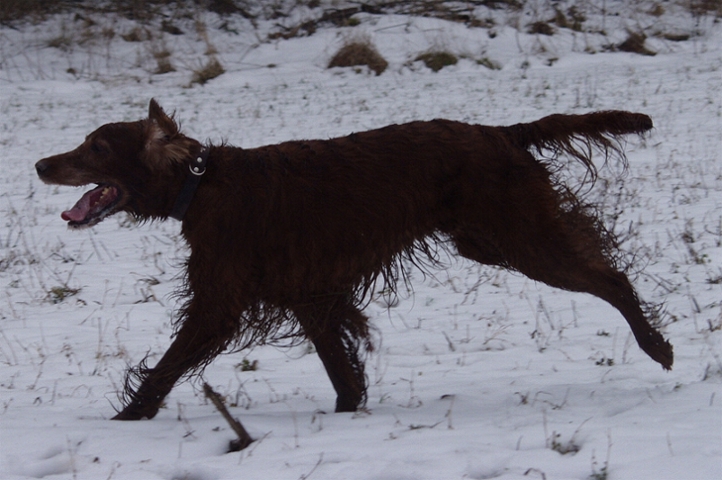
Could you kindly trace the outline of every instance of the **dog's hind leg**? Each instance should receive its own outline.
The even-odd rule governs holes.
[[[365,405],[367,385],[363,361],[360,355],[362,349],[371,350],[367,317],[350,303],[329,303],[325,301],[293,309],[295,314],[306,335],[313,343],[337,394],[335,412],[352,412]]]
[[[197,371],[223,351],[236,332],[236,318],[229,316],[227,311],[222,313],[220,308],[204,308],[193,298],[186,311],[186,318],[169,348],[154,368],[148,369],[142,365],[128,372],[124,394],[127,405],[112,419],[117,420],[137,420],[145,418],[153,418],[157,413],[164,399],[181,377],[189,372]]]
[[[606,264],[596,263],[587,263],[578,260],[563,264],[554,265],[546,272],[533,272],[528,276],[552,286],[569,290],[589,293],[606,301],[620,312],[626,320],[641,349],[654,360],[662,365],[664,369],[671,369],[673,362],[673,356],[672,347],[655,328],[653,324],[657,322],[658,311],[654,308],[646,307],[640,300],[634,288],[625,274]]]
[[[538,205],[528,205],[528,211],[533,211],[535,221],[527,221],[530,216],[520,221],[509,216],[505,217],[513,235],[504,235],[504,242],[497,242],[492,249],[488,240],[469,231],[458,231],[450,236],[461,255],[481,263],[499,265],[519,271],[530,278],[561,289],[592,294],[614,306],[626,319],[641,349],[666,369],[670,369],[673,362],[672,347],[655,328],[657,310],[643,304],[625,274],[617,269],[603,251],[604,240],[601,233],[593,228],[594,219],[577,210],[571,213],[559,210],[555,213],[548,214]]]

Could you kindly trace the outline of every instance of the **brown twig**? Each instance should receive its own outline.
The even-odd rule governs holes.
[[[253,441],[253,440],[241,423],[230,415],[220,396],[206,383],[204,383],[203,387],[205,395],[215,406],[238,436],[238,439],[232,440],[230,443],[229,452],[240,451],[248,447]]]

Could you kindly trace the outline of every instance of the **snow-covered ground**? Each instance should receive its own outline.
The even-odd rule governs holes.
[[[186,34],[132,44],[119,37],[132,26],[127,20],[97,17],[92,28],[118,31],[112,38],[47,47],[48,41],[64,35],[77,39],[88,26],[68,13],[35,25],[0,27],[0,477],[4,479],[385,479],[718,479],[722,473],[722,274],[722,29],[711,14],[695,18],[669,7],[664,16],[589,16],[588,22],[603,22],[607,35],[558,30],[554,36],[523,34],[525,18],[496,12],[494,32],[430,18],[359,15],[360,25],[350,28],[321,28],[312,36],[259,43],[264,24],[254,31],[240,16],[229,22],[206,14],[207,38],[194,32],[192,21],[177,21]],[[378,299],[367,310],[379,332],[379,349],[368,358],[369,411],[355,414],[332,414],[336,397],[318,358],[304,346],[288,349],[265,347],[218,358],[203,374],[257,440],[244,452],[225,454],[233,434],[195,382],[181,384],[168,396],[166,405],[152,421],[110,422],[126,367],[149,355],[152,365],[170,344],[173,293],[184,254],[177,221],[137,226],[120,214],[87,231],[68,231],[59,214],[78,200],[79,189],[42,185],[32,167],[39,158],[72,149],[100,124],[143,118],[151,96],[178,115],[188,135],[248,147],[299,138],[325,138],[416,119],[446,118],[486,124],[506,124],[533,120],[551,113],[579,113],[604,109],[624,109],[651,114],[657,127],[645,140],[628,143],[629,173],[618,179],[618,169],[605,169],[607,210],[643,268],[634,279],[643,298],[666,304],[668,323],[664,333],[675,346],[675,368],[667,373],[638,349],[622,316],[597,298],[550,289],[516,274],[456,261],[432,278],[413,273],[413,291],[390,309]],[[381,76],[324,66],[345,38],[362,32],[391,64]],[[656,57],[603,50],[627,37],[626,28],[643,28]],[[443,48],[467,57],[435,74],[412,58],[431,48]],[[209,43],[227,72],[206,84],[190,86],[191,72],[205,62]],[[162,40],[177,71],[155,76],[151,51]],[[653,31],[692,33],[688,41],[675,42],[652,36]],[[486,57],[503,67],[493,71],[476,62]],[[243,371],[242,360],[257,362],[257,370]]]

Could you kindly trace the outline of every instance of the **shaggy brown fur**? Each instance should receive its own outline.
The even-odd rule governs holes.
[[[595,175],[589,152],[592,147],[623,156],[616,143],[621,134],[639,134],[653,128],[649,116],[611,110],[583,115],[553,115],[532,123],[503,127],[489,127],[442,120],[397,125],[329,140],[295,141],[248,150],[224,145],[209,147],[207,170],[182,221],[182,234],[189,245],[183,306],[172,345],[153,369],[142,364],[127,375],[125,406],[115,419],[152,418],[177,380],[198,372],[222,351],[283,339],[306,338],[313,342],[337,393],[336,411],[353,411],[365,402],[366,388],[362,352],[372,348],[367,317],[361,311],[380,279],[391,290],[405,275],[402,257],[428,266],[435,265],[438,246],[481,263],[511,269],[554,287],[593,294],[617,308],[629,324],[642,350],[668,370],[673,364],[672,347],[657,330],[657,309],[645,306],[615,262],[617,246],[612,235],[603,228],[593,208],[583,203],[550,172],[562,165],[554,160],[538,161],[528,150],[548,150],[577,158]],[[38,161],[35,168],[45,183],[77,186],[95,183],[99,185],[61,216],[74,228],[91,225],[120,210],[142,219],[167,219],[187,176],[189,164],[204,147],[199,142],[180,133],[177,124],[152,100],[147,120],[103,125],[73,151]]]

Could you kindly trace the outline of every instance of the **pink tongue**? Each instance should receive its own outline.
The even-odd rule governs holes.
[[[73,221],[78,222],[82,221],[88,217],[93,209],[95,214],[114,198],[115,189],[111,187],[100,186],[84,194],[80,200],[69,210],[62,212],[61,218],[66,221]],[[107,199],[104,199],[104,191],[107,187],[111,189],[106,195]]]

